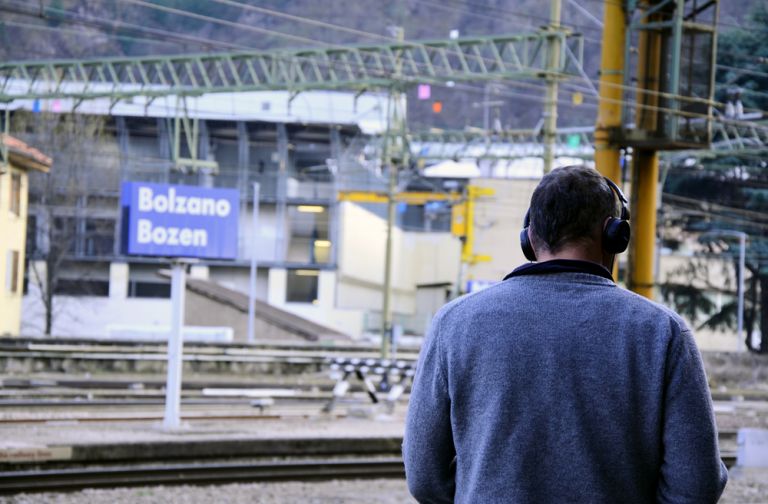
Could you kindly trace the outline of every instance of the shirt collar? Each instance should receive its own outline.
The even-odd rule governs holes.
[[[613,281],[613,277],[607,268],[599,264],[589,261],[562,259],[555,259],[553,260],[536,263],[528,263],[520,266],[504,277],[504,280],[518,276],[551,274],[571,272],[584,273],[600,276]]]

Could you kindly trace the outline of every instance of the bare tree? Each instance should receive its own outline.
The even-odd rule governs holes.
[[[93,164],[98,162],[97,151],[99,142],[104,136],[104,118],[79,114],[39,113],[15,112],[12,122],[14,132],[53,156],[54,162],[50,174],[32,174],[30,181],[30,213],[28,231],[29,284],[34,285],[44,311],[44,334],[51,335],[56,313],[54,297],[60,290],[63,279],[62,273],[67,270],[67,262],[77,255],[82,242],[88,239],[88,235],[103,232],[98,226],[86,226],[85,221],[87,198],[93,187],[98,184],[98,175]],[[88,272],[77,270],[78,280],[87,280]]]

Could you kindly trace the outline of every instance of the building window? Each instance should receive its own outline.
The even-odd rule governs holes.
[[[10,250],[7,254],[7,264],[6,291],[13,293],[17,293],[19,290],[19,279],[20,265],[19,263],[20,255],[19,251]]]
[[[84,256],[97,257],[111,256],[114,252],[114,243],[115,221],[111,219],[91,218],[85,219],[85,233]]]
[[[54,293],[58,295],[73,296],[83,296],[106,297],[109,295],[109,282],[105,280],[73,279],[68,279],[60,278],[56,283]]]
[[[171,294],[171,283],[138,281],[130,281],[129,284],[128,297],[137,298],[170,298]]]
[[[37,216],[33,215],[28,215],[27,222],[26,249],[27,257],[36,257],[38,250],[37,243],[37,236],[39,231],[37,225],[38,221]]]
[[[51,246],[61,253],[71,254],[75,254],[77,249],[77,220],[72,217],[54,217],[53,222],[53,229]]]
[[[319,270],[297,269],[295,270],[288,270],[287,275],[286,298],[286,302],[317,303]]]
[[[17,173],[13,173],[11,179],[11,186],[10,209],[11,213],[19,217],[21,213],[21,174]]]
[[[290,229],[286,261],[295,263],[316,264],[323,264],[331,262],[332,254],[332,245],[329,234],[330,222],[329,207],[320,205],[288,205],[288,220]]]

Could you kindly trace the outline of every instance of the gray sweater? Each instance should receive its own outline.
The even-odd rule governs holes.
[[[409,489],[420,502],[508,503],[715,503],[720,497],[728,476],[720,458],[711,399],[699,352],[688,326],[672,311],[617,286],[610,280],[584,271],[516,276],[490,288],[449,303],[436,315],[421,351],[408,412],[403,451]]]

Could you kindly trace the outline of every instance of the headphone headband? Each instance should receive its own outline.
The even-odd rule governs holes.
[[[621,214],[620,218],[627,221],[630,219],[630,215],[628,207],[628,201],[621,189],[609,178],[604,176],[604,180],[606,181],[609,186],[618,197],[622,206]]]

